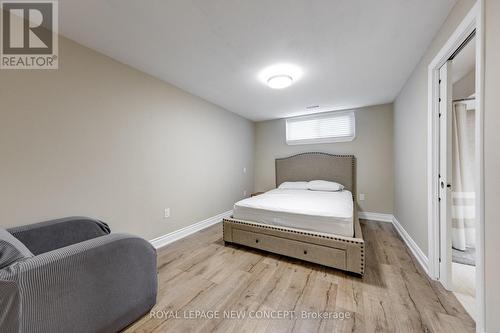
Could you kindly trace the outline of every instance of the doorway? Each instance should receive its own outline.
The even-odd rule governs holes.
[[[430,64],[428,70],[429,79],[428,108],[428,237],[429,241],[428,258],[428,268],[429,276],[438,281],[447,289],[454,292],[457,297],[476,322],[476,332],[484,332],[485,307],[484,299],[484,225],[483,126],[483,96],[484,62],[483,55],[484,45],[483,26],[484,6],[483,1],[478,1],[473,7]],[[468,56],[473,62],[464,60]],[[470,82],[474,82],[472,92]]]
[[[455,293],[456,297],[473,318],[475,317],[475,276],[476,220],[475,215],[476,207],[475,192],[477,185],[475,169],[477,165],[475,150],[476,107],[476,84],[475,75],[476,69],[475,32],[474,30],[439,70],[439,176],[439,217],[440,229],[442,237],[440,250],[442,279],[444,286]]]

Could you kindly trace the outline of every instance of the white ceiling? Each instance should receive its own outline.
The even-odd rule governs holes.
[[[393,101],[437,32],[456,0],[210,0],[59,0],[60,32],[67,37],[131,66],[169,82],[181,88],[252,120],[265,120],[293,115],[387,103]],[[260,71],[267,66],[283,62],[292,63],[302,67],[303,77],[288,89],[272,90],[257,79]],[[309,105],[321,105],[313,110],[305,110]]]

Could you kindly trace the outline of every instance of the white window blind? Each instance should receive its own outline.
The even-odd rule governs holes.
[[[355,115],[354,111],[349,111],[345,112],[333,112],[301,117],[290,118],[286,120],[286,138],[287,144],[309,144],[316,143],[339,142],[352,141],[355,137]]]

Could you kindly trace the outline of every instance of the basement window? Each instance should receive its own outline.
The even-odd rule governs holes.
[[[296,117],[286,119],[286,143],[289,145],[310,144],[340,142],[345,142],[354,140],[355,136],[355,111],[343,111],[341,112],[333,112],[323,113],[307,116]]]

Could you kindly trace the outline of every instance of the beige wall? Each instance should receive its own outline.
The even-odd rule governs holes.
[[[462,78],[453,84],[452,93],[453,91],[453,99],[462,99],[467,98],[473,94],[475,93],[475,70],[472,70]]]
[[[365,193],[366,197],[365,201],[359,201],[362,210],[372,212],[393,214],[393,153],[392,149],[393,133],[393,109],[392,104],[356,109],[356,138],[352,142],[302,145],[287,145],[285,137],[285,119],[260,122],[256,124],[255,165],[255,191],[267,190],[275,187],[275,171],[274,162],[275,158],[284,157],[298,153],[315,151],[331,153],[342,153],[354,154],[357,158],[357,187],[358,193]]]
[[[500,223],[498,206],[500,202],[500,149],[500,133],[498,129],[500,122],[500,102],[499,98],[500,88],[500,2],[496,0],[485,0],[485,7],[485,94],[484,117],[484,151],[485,159],[484,164],[485,200],[485,261],[486,317],[486,332],[500,332],[500,317],[498,313],[500,302],[500,265],[499,261],[500,245],[498,238],[500,234]]]
[[[231,209],[234,202],[253,189],[254,124],[250,121],[66,39],[60,39],[60,70],[0,71],[0,203],[0,220],[3,227],[15,226],[68,215],[84,215],[96,217],[110,223],[113,230],[133,233],[151,239]],[[166,207],[171,208],[171,217],[163,220],[163,212]]]
[[[433,59],[474,4],[473,0],[460,0],[456,4],[421,60],[402,89],[394,104],[394,150],[395,170],[394,213],[395,217],[417,244],[424,253],[428,255],[427,200],[427,138],[428,66]]]

